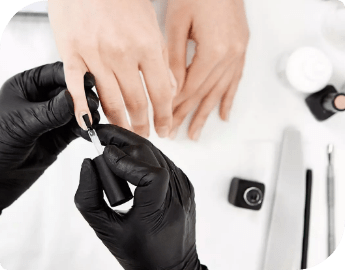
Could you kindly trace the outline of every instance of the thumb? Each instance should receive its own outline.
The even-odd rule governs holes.
[[[189,30],[190,24],[187,22],[176,22],[175,19],[173,23],[169,20],[166,27],[167,32],[168,44],[169,60],[170,68],[177,82],[177,95],[183,87],[186,75],[186,59],[188,38],[189,34]]]
[[[85,159],[82,165],[80,176],[80,182],[74,199],[77,207],[80,211],[97,210],[106,208],[107,206],[103,198],[103,192],[101,184],[98,180],[97,174],[95,169],[90,159]]]
[[[75,204],[78,209],[90,226],[96,230],[96,232],[104,231],[109,233],[109,231],[113,229],[114,223],[112,217],[116,218],[117,214],[109,208],[103,198],[103,191],[95,169],[90,159],[85,159],[82,165],[80,176],[80,182],[74,198]]]
[[[31,117],[28,126],[33,134],[38,137],[47,132],[51,130],[62,126],[68,123],[73,117],[73,103],[72,98],[68,91],[64,90],[56,96],[48,101],[39,103],[33,103],[32,109],[32,113],[35,117]]]
[[[114,174],[136,186],[137,186],[134,197],[134,207],[140,207],[140,209],[145,209],[145,211],[151,212],[155,211],[161,207],[165,199],[169,184],[169,174],[166,169],[159,167],[152,166],[144,162],[142,162],[128,155],[114,145],[110,145],[105,148],[104,157],[107,164]]]

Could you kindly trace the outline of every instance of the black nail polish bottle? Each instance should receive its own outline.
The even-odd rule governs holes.
[[[83,118],[85,123],[88,129],[88,133],[92,142],[94,143],[96,148],[99,155],[93,161],[96,167],[97,172],[110,205],[113,207],[115,207],[127,202],[133,198],[133,195],[128,184],[125,180],[121,179],[115,175],[107,165],[103,155],[103,149],[101,149],[101,145],[100,141],[96,132],[92,127],[90,120],[87,114],[83,116]]]
[[[329,85],[320,91],[312,94],[306,98],[306,102],[310,110],[317,120],[322,121],[326,120],[335,114],[339,112],[345,111],[345,93],[340,93],[336,90],[334,86]]]

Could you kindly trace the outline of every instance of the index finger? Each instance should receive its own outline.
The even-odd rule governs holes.
[[[151,142],[144,138],[130,131],[125,129],[118,126],[106,124],[100,124],[94,126],[94,130],[95,129],[101,142],[103,146],[111,145],[115,145],[120,148],[127,146],[134,145],[138,145],[143,144],[149,147],[154,154],[160,166],[167,168],[167,163],[161,153]],[[82,132],[81,135],[85,140],[91,141],[89,136],[87,132]]]
[[[151,147],[152,145],[150,142],[136,134],[130,131],[118,126],[107,124],[101,124],[94,126],[94,127],[97,133],[102,144],[107,145],[115,145],[119,147],[122,147],[132,145],[145,144]]]
[[[21,76],[21,80],[24,84],[23,89],[28,97],[26,98],[32,102],[39,102],[51,99],[62,91],[66,89],[66,84],[64,71],[64,67],[62,62],[57,62],[45,65],[29,70],[25,71],[17,76]],[[95,84],[95,80],[91,73],[86,73],[84,77],[84,89],[91,89]]]

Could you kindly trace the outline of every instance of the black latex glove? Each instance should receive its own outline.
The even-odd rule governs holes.
[[[98,236],[126,270],[183,269],[194,270],[207,269],[201,265],[197,255],[195,234],[196,212],[193,186],[185,174],[171,161],[147,140],[131,132],[116,126],[108,125],[99,125],[95,128],[103,145],[107,145],[104,152],[104,156],[107,164],[116,176],[126,180],[137,187],[135,191],[133,206],[128,213],[123,214],[112,210],[103,199],[103,191],[92,160],[86,159],[83,164],[81,172],[80,184],[75,197],[76,206],[89,224],[95,231]]]
[[[0,212],[11,204],[32,185],[57,158],[58,154],[72,141],[77,138],[80,133],[80,129],[75,120],[73,101],[66,87],[62,62],[42,66],[19,74],[6,81],[0,91]],[[98,99],[91,89],[94,84],[94,78],[88,73],[85,77],[85,87],[90,109],[94,112],[95,122],[99,121],[99,115],[97,115]]]

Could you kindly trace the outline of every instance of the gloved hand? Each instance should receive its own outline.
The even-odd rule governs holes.
[[[58,154],[72,141],[78,137],[80,129],[73,116],[74,110],[72,98],[66,88],[62,63],[58,63],[42,66],[19,74],[6,81],[0,91],[0,208],[0,215],[2,210],[10,205],[32,185],[57,158]],[[85,77],[85,88],[88,98],[90,110],[94,112],[94,121],[99,121],[99,115],[97,115],[98,99],[91,89],[95,83],[93,78],[90,74]]]
[[[129,131],[116,126],[108,125],[97,125],[95,128],[103,145],[107,145],[104,152],[104,156],[108,166],[116,176],[129,182],[137,187],[135,191],[133,206],[127,213],[120,213],[109,208],[103,198],[103,192],[92,160],[86,159],[82,166],[80,184],[75,196],[75,203],[80,212],[109,250],[117,259],[124,269],[129,270],[145,269],[150,270],[157,269],[196,270],[207,269],[201,265],[197,255],[195,234],[196,212],[193,186],[185,174],[171,161],[147,140]]]

